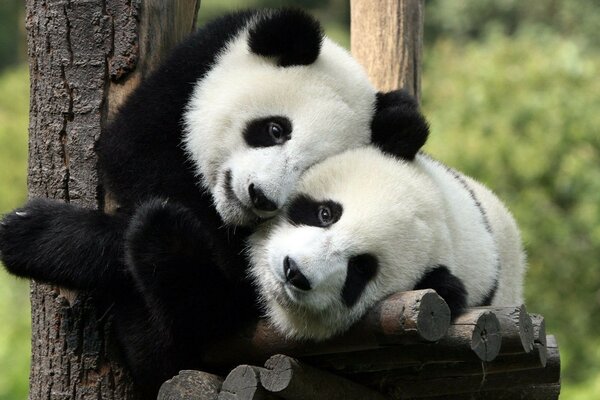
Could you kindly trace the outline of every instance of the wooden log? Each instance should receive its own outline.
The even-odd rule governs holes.
[[[441,396],[482,391],[496,391],[508,388],[513,389],[535,385],[556,385],[560,383],[560,355],[554,337],[548,337],[548,359],[546,367],[524,370],[478,375],[469,375],[448,377],[419,379],[419,377],[403,375],[389,376],[386,382],[381,382],[378,388],[394,399],[417,398]]]
[[[439,340],[446,332],[451,319],[448,307],[441,297],[431,289],[396,293],[377,305],[362,319],[345,334],[322,342],[288,340],[271,326],[266,320],[262,320],[244,332],[214,345],[204,354],[204,364],[218,368],[229,367],[243,363],[264,363],[270,356],[278,353],[298,357],[320,354],[329,354],[380,348],[385,345],[418,343]]]
[[[386,91],[402,88],[406,89],[419,100],[420,94],[420,68],[422,57],[422,46],[424,14],[424,0],[351,0],[351,52],[365,68],[370,79],[379,90]]]
[[[240,365],[233,369],[227,376],[224,381],[218,396],[218,400],[269,400],[277,398],[266,391],[260,381],[260,372],[263,368],[247,365]]]
[[[179,374],[164,383],[161,387],[159,391],[157,400],[193,400],[197,399],[208,400],[216,400],[222,385],[223,381],[221,377],[211,374],[199,371],[191,370],[181,370]]]
[[[517,399],[538,400],[558,400],[561,386],[558,382],[552,384],[531,385],[523,387],[509,387],[492,391],[477,391],[452,395],[446,395],[430,397],[423,397],[417,398],[423,400],[513,400]]]
[[[267,360],[265,364],[266,369],[261,370],[260,375],[261,382],[266,389],[284,399],[289,400],[361,400],[365,399],[376,400],[383,400],[387,397],[366,387],[341,377],[316,369],[284,355],[275,355]]]
[[[449,308],[443,299],[434,291],[429,289],[397,293],[387,298],[366,315],[363,319],[349,334],[358,334],[363,337],[368,331],[372,331],[377,337],[377,343],[386,344],[413,341],[436,341],[440,339],[446,334],[450,324],[451,317]]]
[[[534,330],[531,318],[527,312],[525,306],[521,305],[516,307],[477,307],[481,309],[493,311],[500,321],[502,338],[501,353],[510,353],[529,352],[534,349]]]
[[[352,374],[370,372],[385,371],[428,362],[470,362],[491,361],[497,356],[501,340],[499,323],[492,312],[483,310],[474,310],[466,313],[456,319],[451,325],[446,336],[436,343],[425,343],[388,347],[348,353],[341,353],[314,355],[304,359],[307,363],[323,369],[334,371],[344,374]]]
[[[501,326],[496,316],[492,311],[472,309],[457,317],[451,325],[446,336],[437,343],[441,346],[461,348],[467,346],[483,361],[492,361],[499,353],[502,339]]]
[[[428,359],[420,363],[410,364],[406,364],[394,369],[384,370],[373,372],[356,373],[347,376],[357,382],[372,387],[377,388],[381,387],[398,376],[409,377],[420,380],[426,380],[446,377],[483,376],[496,373],[501,373],[522,371],[534,369],[544,368],[546,361],[546,354],[544,348],[543,356],[539,351],[535,350],[529,353],[512,354],[500,355],[491,362],[476,361],[430,362]]]

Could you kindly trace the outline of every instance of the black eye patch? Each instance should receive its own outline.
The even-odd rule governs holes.
[[[248,123],[243,133],[244,140],[245,140],[249,147],[268,147],[280,145],[291,139],[292,127],[291,121],[287,118],[282,116],[271,116],[253,120]]]
[[[378,261],[376,257],[371,254],[366,253],[352,257],[348,262],[346,279],[341,294],[342,300],[347,307],[351,307],[356,304],[363,292],[369,282],[376,276],[378,268]]]
[[[343,208],[341,204],[330,200],[322,201],[315,200],[305,195],[301,195],[292,200],[287,212],[287,218],[293,225],[305,225],[325,228],[337,222],[340,218],[343,212]]]

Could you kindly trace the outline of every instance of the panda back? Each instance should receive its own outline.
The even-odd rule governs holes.
[[[470,186],[485,210],[489,221],[498,252],[499,263],[498,287],[492,303],[496,305],[519,304],[523,303],[523,282],[526,260],[519,230],[513,216],[499,198],[489,189],[475,180],[465,176],[465,180]]]
[[[445,246],[439,246],[439,254],[435,255],[438,265],[445,267],[463,283],[468,294],[467,301],[467,306],[485,305],[495,296],[499,267],[499,253],[492,225],[488,215],[488,201],[484,204],[475,190],[472,181],[459,172],[424,154],[419,154],[415,161],[417,165],[433,182],[439,192],[440,206],[444,211],[445,220],[446,240]]]

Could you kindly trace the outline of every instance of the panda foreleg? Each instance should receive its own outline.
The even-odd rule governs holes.
[[[179,342],[187,343],[191,341],[202,344],[222,333],[236,328],[242,319],[238,316],[249,314],[243,310],[253,303],[247,300],[250,295],[246,286],[227,276],[221,269],[220,261],[216,260],[211,233],[193,211],[182,205],[157,199],[144,203],[136,212],[126,233],[126,260],[138,287],[144,296],[153,314],[153,318],[168,329],[172,329]]]
[[[98,210],[92,210],[61,202],[45,199],[34,199],[21,208],[5,215],[0,224],[0,258],[9,272],[15,275],[74,289],[92,289],[110,285],[122,279],[116,279],[123,270],[122,256],[123,252],[123,237],[126,221],[125,217],[108,215]]]

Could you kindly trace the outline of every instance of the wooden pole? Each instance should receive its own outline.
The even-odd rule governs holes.
[[[96,170],[95,141],[117,106],[137,84],[146,71],[161,58],[165,50],[181,39],[193,27],[199,0],[185,0],[176,2],[115,0],[27,0],[26,17],[31,83],[29,142],[29,167],[28,184],[30,197],[48,197],[98,209],[103,203]],[[70,293],[55,287],[31,282],[32,320],[32,350],[29,399],[95,399],[135,399],[139,397],[117,355],[114,341],[110,335],[110,314],[96,308],[87,293]],[[158,18],[179,29],[171,30],[153,22]],[[147,46],[160,31],[161,46]]]
[[[423,37],[424,7],[424,0],[351,0],[351,52],[365,68],[373,84],[381,91],[388,91],[401,88],[405,89],[419,100],[421,88],[421,72]]]

